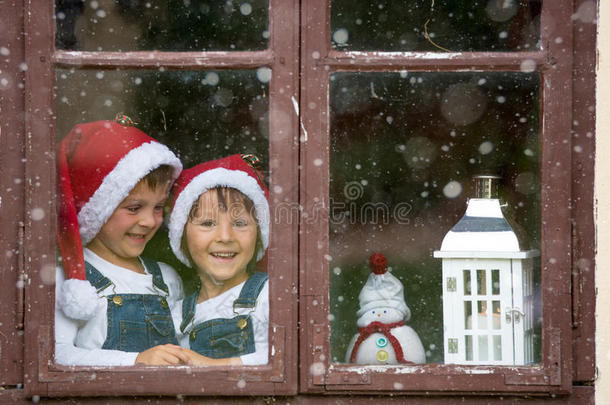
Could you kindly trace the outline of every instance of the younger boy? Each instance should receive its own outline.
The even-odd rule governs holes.
[[[58,145],[59,184],[61,199],[59,212],[58,238],[63,270],[58,269],[56,280],[55,344],[55,359],[57,363],[67,365],[90,365],[179,364],[188,361],[177,341],[173,316],[179,322],[183,291],[180,279],[170,266],[139,258],[145,247],[162,223],[163,209],[169,188],[182,169],[181,163],[170,150],[126,122],[99,121],[76,126]]]

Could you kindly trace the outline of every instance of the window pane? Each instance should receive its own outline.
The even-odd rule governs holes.
[[[384,253],[393,274],[404,285],[404,297],[412,316],[406,323],[419,335],[426,352],[428,362],[443,362],[442,261],[432,257],[431,252],[440,248],[443,238],[464,214],[467,198],[474,196],[473,175],[484,173],[501,174],[500,199],[507,204],[503,211],[525,248],[539,248],[540,210],[539,153],[539,75],[518,72],[470,73],[360,73],[344,72],[332,74],[330,86],[331,119],[330,124],[330,258],[331,348],[333,361],[343,362],[349,341],[358,331],[359,294],[369,275],[368,258],[373,253]],[[468,265],[459,269],[459,293],[471,294],[476,274],[469,276]],[[465,313],[458,307],[455,312],[458,317]],[[471,323],[473,328],[480,324],[478,320]],[[492,288],[490,284],[485,286],[487,293]]]
[[[75,124],[100,120],[112,120],[118,112],[124,113],[135,121],[138,128],[167,146],[180,158],[185,168],[191,167],[198,163],[236,153],[252,153],[257,155],[263,164],[264,177],[268,179],[268,83],[262,82],[256,70],[228,71],[161,71],[139,70],[104,71],[69,69],[61,69],[56,72],[55,105],[57,114],[56,131],[58,139],[63,138]],[[148,257],[177,266],[181,266],[167,245],[166,230],[163,226],[148,244],[145,253]]]
[[[462,0],[447,0],[400,2],[357,2],[346,0],[333,0],[331,8],[331,40],[334,48],[342,51],[365,50],[402,51],[517,51],[535,50],[539,48],[541,0],[486,0],[482,1]]]
[[[90,51],[127,51],[150,50],[177,51],[250,51],[266,49],[268,43],[268,0],[231,1],[173,0],[159,2],[147,0],[121,0],[106,2],[94,0],[77,1],[69,0],[55,0],[56,31],[56,45],[58,49]]]

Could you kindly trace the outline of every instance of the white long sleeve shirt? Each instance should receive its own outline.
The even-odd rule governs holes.
[[[166,296],[164,292],[153,286],[152,274],[140,274],[115,265],[101,258],[88,249],[84,249],[85,260],[94,266],[98,271],[111,280],[115,284],[100,292],[98,311],[93,318],[87,321],[80,321],[68,318],[58,306],[56,299],[55,314],[55,360],[58,364],[67,365],[100,366],[123,366],[134,365],[138,353],[101,349],[107,337],[107,300],[106,296],[114,294],[152,294]],[[159,263],[163,279],[169,290],[167,300],[172,316],[175,328],[178,333],[181,319],[183,292],[181,280],[173,268],[163,263]],[[56,274],[56,297],[65,279],[62,268],[58,268]],[[178,339],[182,337],[177,333]]]
[[[244,365],[259,365],[268,363],[268,337],[269,315],[269,290],[268,281],[266,281],[258,296],[257,304],[251,315],[253,327],[255,346],[255,352],[239,356]],[[236,286],[217,296],[197,304],[194,317],[185,330],[184,334],[179,337],[181,346],[189,349],[189,333],[194,326],[212,319],[221,318],[229,319],[237,316],[233,311],[233,302],[238,298],[245,281]],[[239,315],[246,314],[252,309],[240,309],[236,311]]]

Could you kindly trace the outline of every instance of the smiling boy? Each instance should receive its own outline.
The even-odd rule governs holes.
[[[62,261],[56,277],[55,346],[56,363],[67,365],[132,365],[136,364],[159,365],[185,363],[188,359],[177,344],[174,321],[179,319],[182,288],[179,277],[170,266],[140,258],[145,246],[162,224],[164,207],[169,188],[182,169],[180,162],[171,151],[134,127],[116,122],[100,121],[76,126],[58,145],[58,165],[61,199],[59,215],[58,238]]]

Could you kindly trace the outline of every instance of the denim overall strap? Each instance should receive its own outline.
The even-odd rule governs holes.
[[[143,261],[147,271],[153,276],[153,282],[154,286],[160,289],[169,295],[169,290],[163,279],[160,267],[156,261],[148,259],[144,257],[141,257],[142,261]]]
[[[256,306],[258,296],[268,278],[267,273],[254,273],[247,280],[241,290],[239,297],[233,302],[233,308],[236,316],[232,318],[217,318],[195,325],[189,334],[189,343],[191,349],[205,356],[213,358],[225,358],[241,356],[255,351],[253,322],[250,314]],[[251,310],[244,314],[238,314],[235,310],[240,308]],[[194,302],[196,306],[196,294]]]
[[[185,330],[194,317],[198,298],[200,290],[198,287],[194,292],[185,297],[182,304],[182,322],[180,326],[180,330],[184,333]]]
[[[129,352],[141,352],[155,346],[169,343],[178,344],[171,314],[166,298],[158,294],[116,294],[113,290],[113,294],[106,296],[107,302],[107,337],[101,349],[118,350]],[[103,275],[92,265],[86,262],[86,275],[88,280],[99,292],[113,285],[112,281]],[[164,292],[168,293],[168,286],[164,283],[158,263],[144,260],[146,268],[153,275],[153,284]]]
[[[254,308],[259,294],[268,278],[268,274],[261,272],[256,272],[250,276],[243,287],[238,298],[234,301],[233,306],[234,310],[240,308]]]
[[[95,267],[88,262],[85,262],[85,267],[86,277],[90,284],[94,286],[94,287],[98,293],[113,284],[110,279],[101,274]]]

